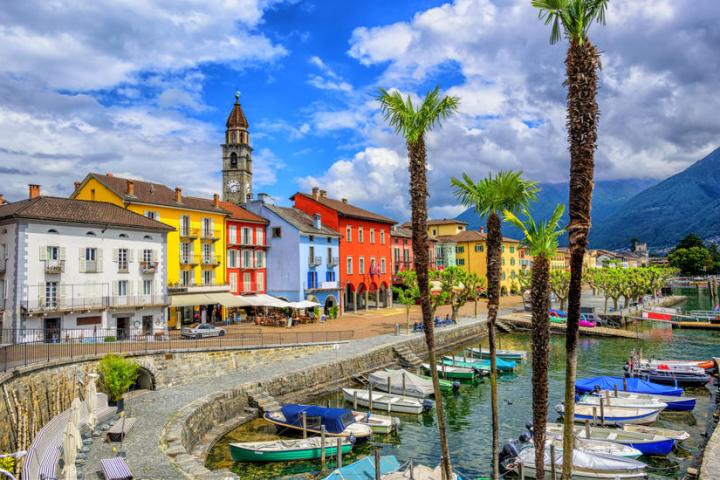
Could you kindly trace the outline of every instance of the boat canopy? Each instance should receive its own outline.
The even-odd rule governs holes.
[[[324,425],[327,432],[334,434],[340,434],[351,424],[355,422],[354,417],[349,409],[333,408],[328,408],[316,406],[297,404],[289,404],[282,406],[282,412],[286,419],[288,424],[296,426],[302,426],[302,413],[306,413],[307,425],[310,428],[319,429],[320,425]]]
[[[585,379],[581,379],[576,382],[576,389],[577,393],[587,393],[592,392],[597,388],[604,390],[613,390],[617,385],[618,391],[623,391],[624,383],[624,379],[627,383],[627,391],[631,392],[661,395],[679,396],[683,394],[683,389],[659,384],[636,378],[628,378],[605,376],[601,376]]]

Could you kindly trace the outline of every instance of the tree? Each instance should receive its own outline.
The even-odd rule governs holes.
[[[690,233],[683,238],[674,249],[688,249],[694,247],[706,247],[701,237],[693,233]]]
[[[108,396],[111,401],[119,401],[122,397],[134,383],[139,373],[139,365],[135,362],[115,354],[106,354],[100,361],[98,365],[98,372],[100,376],[101,386]]]
[[[417,278],[415,272],[412,270],[405,270],[397,273],[404,287],[393,287],[398,302],[405,306],[406,314],[406,324],[407,332],[410,333],[410,310],[412,306],[416,304],[420,294],[417,282]]]
[[[594,172],[594,154],[597,147],[597,130],[599,111],[597,101],[598,71],[601,66],[600,53],[588,37],[589,28],[595,22],[604,24],[608,0],[532,0],[532,5],[539,9],[539,16],[547,25],[552,24],[551,43],[558,43],[563,33],[569,42],[565,61],[567,94],[567,120],[570,154],[569,217],[568,233],[571,271],[566,338],[565,411],[570,413],[564,417],[563,462],[562,480],[569,480],[571,476],[573,441],[572,436],[576,373],[583,263],[591,222],[591,208]]]
[[[570,280],[570,274],[565,270],[554,270],[550,272],[550,286],[552,293],[558,298],[560,310],[564,310],[568,296]]]
[[[458,110],[459,98],[447,96],[441,98],[438,87],[426,94],[421,104],[416,107],[408,95],[405,100],[398,91],[390,92],[381,88],[378,100],[385,118],[396,133],[401,135],[405,140],[409,159],[409,171],[412,218],[412,243],[414,263],[420,295],[423,323],[436,404],[440,445],[442,470],[445,478],[452,478],[451,462],[447,438],[445,418],[435,356],[434,325],[432,316],[428,274],[429,264],[427,222],[427,204],[428,188],[427,183],[425,134]]]
[[[484,286],[484,279],[481,279],[477,274],[469,272],[459,267],[452,266],[442,270],[433,270],[430,276],[431,280],[439,283],[440,292],[434,292],[435,297],[442,297],[446,303],[450,303],[452,320],[457,321],[459,311],[468,301],[476,298],[477,290]]]
[[[558,227],[564,210],[564,205],[558,204],[549,220],[545,222],[536,223],[527,210],[523,210],[527,220],[522,221],[509,211],[504,212],[505,220],[520,229],[524,236],[522,243],[527,246],[533,257],[531,296],[532,314],[532,384],[533,430],[535,450],[535,470],[537,479],[544,479],[545,467],[544,463],[546,430],[548,411],[548,396],[549,344],[550,330],[549,317],[551,274],[549,267],[550,260],[557,250],[559,237],[565,232]]]
[[[499,306],[502,244],[501,220],[499,214],[504,211],[515,212],[523,208],[536,199],[538,190],[536,182],[528,181],[522,178],[522,172],[502,171],[495,175],[490,175],[476,183],[465,173],[462,179],[452,178],[451,182],[455,195],[465,206],[475,208],[476,212],[487,218],[487,256],[488,336],[490,355],[491,377],[491,388],[493,476],[499,479],[499,453],[500,449],[496,357],[495,325]]]
[[[668,261],[671,266],[677,268],[684,275],[696,275],[705,274],[712,271],[713,267],[713,261],[712,256],[706,247],[693,246],[689,248],[674,248],[668,255]]]

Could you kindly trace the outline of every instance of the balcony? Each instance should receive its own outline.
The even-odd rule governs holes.
[[[308,263],[310,267],[316,267],[321,265],[322,263],[322,257],[320,256],[310,256],[308,260]]]
[[[200,257],[199,256],[185,255],[181,255],[180,262],[181,266],[186,267],[192,267],[198,265]]]
[[[158,268],[158,262],[148,261],[141,261],[140,264],[141,273],[146,274],[155,274]]]
[[[320,282],[316,285],[311,285],[309,288],[307,282],[303,282],[303,289],[307,291],[331,290],[335,290],[339,289],[339,282],[335,281],[323,281],[325,282]]]
[[[334,267],[338,265],[339,263],[339,257],[328,257],[327,267]]]
[[[6,269],[7,259],[0,259],[0,273],[5,273]]]
[[[45,274],[59,274],[64,272],[64,268],[65,262],[64,260],[45,260]]]
[[[184,240],[193,240],[198,238],[199,234],[199,229],[195,228],[183,227],[181,226],[179,233],[180,238]]]
[[[201,235],[202,241],[207,242],[214,242],[220,239],[221,233],[219,229],[203,229]]]
[[[200,264],[204,267],[211,267],[213,268],[219,266],[222,258],[218,255],[202,255],[197,257],[196,264]]]
[[[107,297],[107,303],[109,308],[133,307],[150,306],[161,306],[169,304],[167,295],[129,295],[127,296],[113,296]]]

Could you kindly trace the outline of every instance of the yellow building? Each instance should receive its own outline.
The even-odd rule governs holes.
[[[550,270],[570,270],[570,254],[568,248],[561,247],[557,249],[555,254],[550,261]]]
[[[433,238],[456,235],[467,230],[467,223],[465,222],[454,219],[431,219],[427,221],[428,235]]]
[[[447,238],[451,238],[456,244],[456,264],[467,271],[477,274],[486,280],[487,262],[487,236],[484,232],[467,230]],[[517,277],[521,268],[520,243],[517,239],[503,238],[501,261],[501,289],[504,295],[510,293],[518,289]]]
[[[111,174],[104,175],[91,173],[81,182],[77,183],[72,198],[86,200],[109,202],[176,228],[167,235],[167,281],[170,292],[191,292],[195,286],[203,286],[205,290],[212,291],[212,287],[220,287],[218,291],[226,290],[225,257],[225,229],[224,222],[227,212],[220,207],[218,195],[212,199],[184,196],[180,188],[172,189],[164,185],[137,180],[117,177]],[[176,317],[172,308],[169,323],[171,327],[179,323],[191,321],[194,314],[186,311],[184,316],[191,315],[190,319]]]

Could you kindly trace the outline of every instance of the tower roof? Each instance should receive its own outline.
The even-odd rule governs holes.
[[[241,106],[239,102],[239,97],[240,95],[239,92],[235,94],[235,102],[232,110],[227,120],[226,124],[227,128],[241,128],[248,129],[248,123]]]

